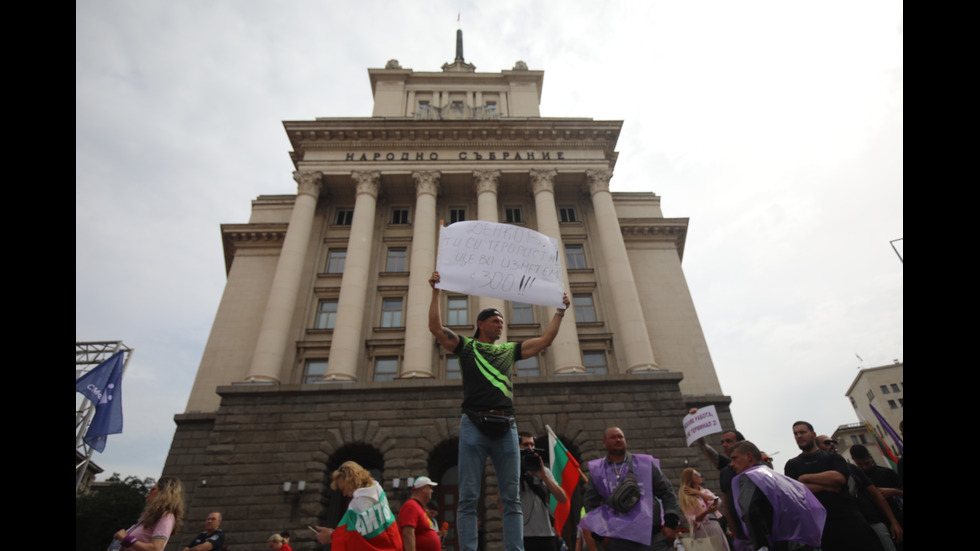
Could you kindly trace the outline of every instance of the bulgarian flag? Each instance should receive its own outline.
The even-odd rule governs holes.
[[[397,527],[396,520],[389,506],[386,496],[379,487],[380,498],[378,503],[361,513],[349,508],[341,519],[332,536],[332,551],[401,551],[403,547],[401,536]]]
[[[875,439],[878,449],[889,463],[890,468],[893,470],[897,470],[898,460],[887,445],[882,438],[867,420],[858,412],[858,416]],[[871,406],[873,411],[874,411],[873,405]]]
[[[550,463],[553,475],[558,485],[562,487],[568,497],[566,503],[558,503],[554,496],[550,496],[550,506],[555,518],[555,532],[560,535],[570,515],[570,509],[572,501],[572,496],[578,484],[580,477],[580,465],[559,440],[550,427],[545,425],[548,432]]]

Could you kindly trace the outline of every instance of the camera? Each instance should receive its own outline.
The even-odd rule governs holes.
[[[521,449],[521,465],[522,471],[526,471],[535,472],[541,470],[542,461],[539,461],[539,457],[544,457],[546,452],[542,449],[535,448],[533,449]]]

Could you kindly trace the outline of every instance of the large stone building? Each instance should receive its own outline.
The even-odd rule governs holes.
[[[521,362],[514,390],[519,426],[543,437],[549,424],[582,462],[601,456],[602,429],[612,424],[622,427],[633,450],[655,454],[675,484],[687,464],[705,466],[696,449],[686,448],[681,419],[690,406],[715,405],[728,425],[730,399],[722,393],[681,267],[688,220],[663,217],[658,196],[651,192],[625,193],[610,191],[622,121],[540,117],[539,106],[544,74],[518,62],[512,70],[483,74],[464,61],[459,43],[456,59],[437,72],[414,72],[391,60],[384,69],[369,69],[374,108],[372,117],[328,118],[283,123],[293,149],[297,195],[258,196],[248,223],[221,226],[228,280],[185,412],[176,416],[177,429],[164,473],[182,478],[188,490],[190,523],[221,509],[232,546],[261,545],[272,531],[290,529],[296,550],[315,548],[307,524],[333,525],[343,510],[343,498],[328,488],[330,472],[348,458],[364,464],[382,482],[395,508],[408,497],[409,478],[425,474],[439,481],[440,520],[455,525],[456,443],[462,394],[457,361],[437,346],[426,324],[431,291],[427,281],[435,265],[438,226],[464,220],[494,221],[526,227],[557,238],[564,251],[565,285],[574,302],[552,347],[538,357]],[[553,309],[443,292],[443,322],[459,332],[473,331],[476,312],[493,304],[505,313],[508,340],[540,335]],[[490,550],[500,548],[500,522],[495,500],[486,498],[480,508]],[[485,496],[496,492],[492,467],[486,467]],[[453,531],[446,548],[454,550]]]

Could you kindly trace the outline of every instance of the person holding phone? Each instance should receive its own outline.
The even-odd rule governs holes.
[[[681,491],[679,495],[679,504],[687,519],[693,538],[712,538],[716,540],[716,546],[720,543],[724,551],[730,550],[724,531],[718,521],[716,515],[720,507],[719,497],[702,486],[702,476],[696,469],[688,468],[682,472],[681,481]]]
[[[121,529],[114,534],[114,545],[109,547],[115,549],[128,549],[134,551],[162,551],[171,535],[179,530],[182,522],[184,510],[183,486],[179,479],[171,477],[161,477],[157,483],[150,489],[146,497],[146,506],[137,523],[127,529]]]

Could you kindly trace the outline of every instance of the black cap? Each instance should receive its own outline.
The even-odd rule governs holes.
[[[499,310],[492,308],[486,308],[480,312],[477,318],[478,323],[495,316],[503,317]],[[478,326],[473,338],[476,339],[480,337],[480,330]]]
[[[477,322],[485,321],[485,320],[495,316],[503,317],[499,310],[492,308],[487,308],[480,312],[477,318]]]

